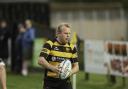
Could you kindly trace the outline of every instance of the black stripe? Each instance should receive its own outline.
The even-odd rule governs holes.
[[[71,60],[71,64],[72,63],[78,62],[78,58],[72,58]]]
[[[65,47],[61,45],[56,46],[58,45],[53,45],[52,49],[50,50],[53,50],[61,52],[72,53],[72,51],[71,47]]]
[[[46,43],[45,43],[43,47],[49,49],[50,51],[51,47],[50,44]]]
[[[65,57],[62,57],[49,55],[47,58],[49,61],[60,62],[61,62],[65,60],[71,60]],[[53,60],[53,58],[54,58],[54,59]]]
[[[46,60],[48,56],[48,54],[41,52],[39,56],[40,57],[44,57]]]

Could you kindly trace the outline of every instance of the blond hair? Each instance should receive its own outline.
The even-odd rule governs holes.
[[[57,34],[63,31],[64,27],[70,28],[70,25],[67,23],[63,23],[59,24],[56,30],[56,34]]]

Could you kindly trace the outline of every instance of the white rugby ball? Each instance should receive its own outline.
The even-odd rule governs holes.
[[[59,65],[59,69],[60,67],[61,73],[59,74],[59,78],[62,79],[66,79],[69,75],[71,71],[72,67],[72,65],[70,61],[69,60],[66,60],[62,61]]]

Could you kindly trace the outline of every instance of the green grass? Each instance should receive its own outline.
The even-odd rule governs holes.
[[[40,73],[31,73],[29,76],[25,77],[20,75],[9,73],[8,72],[7,81],[7,85],[8,89],[42,89],[42,74]]]
[[[90,76],[90,80],[88,80],[88,81],[84,79],[85,75],[84,77],[84,72],[79,72],[77,75],[77,89],[128,89],[128,79],[126,79],[126,86],[123,86],[122,83],[122,78],[118,77],[117,79],[117,83],[114,85],[111,84],[107,82],[106,76],[104,75],[91,74]],[[43,74],[44,73],[35,72],[37,73],[30,73],[29,76],[25,77],[23,77],[23,76],[10,73],[8,73],[7,80],[7,85],[8,89],[42,89],[42,84],[43,80],[42,82],[43,76],[42,78]]]
[[[91,74],[90,73],[90,78],[87,82],[87,80],[85,80],[85,74],[83,72],[79,72],[81,73],[78,73],[77,78],[77,89],[128,89],[127,82],[128,84],[128,80],[126,78],[126,86],[123,86],[122,82],[122,78],[121,77],[117,77],[117,79],[116,77],[117,83],[113,85],[114,84],[110,84],[107,80],[106,75]]]

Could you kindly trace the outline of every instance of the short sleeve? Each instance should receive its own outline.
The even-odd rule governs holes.
[[[74,46],[72,53],[72,57],[71,62],[73,63],[78,62],[78,59],[77,48]]]
[[[51,45],[47,42],[44,44],[39,56],[42,57],[44,57],[46,59],[47,58],[49,54],[51,49]]]

